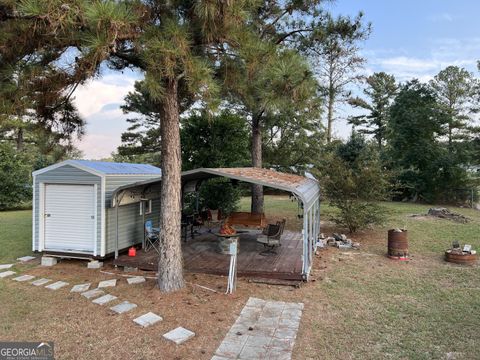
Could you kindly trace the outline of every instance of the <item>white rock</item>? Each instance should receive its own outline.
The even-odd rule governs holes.
[[[28,281],[34,279],[35,277],[36,276],[28,275],[22,275],[13,279],[14,280],[20,282]]]
[[[36,280],[30,283],[33,285],[36,286],[42,286],[46,284],[52,280],[46,278],[42,278],[37,280]]]
[[[109,309],[119,314],[129,311],[137,307],[137,305],[129,302],[127,301],[122,302],[122,303],[112,307]]]
[[[156,323],[163,320],[163,318],[151,312],[149,312],[133,320],[134,322],[143,327],[147,327]]]
[[[140,276],[135,276],[137,277],[133,277],[127,278],[127,283],[130,284],[136,284],[145,282],[147,280],[144,277]]]
[[[36,258],[33,256],[24,256],[16,259],[19,261],[24,262],[30,261]]]
[[[175,342],[178,345],[183,343],[191,338],[195,337],[195,333],[189,330],[182,327],[177,327],[177,328],[163,335],[164,338],[171,341]]]
[[[0,270],[7,269],[11,268],[14,264],[0,264]]]
[[[0,272],[0,278],[4,278],[15,274],[17,273],[14,271],[3,271],[5,272]]]
[[[106,294],[106,295],[100,297],[92,301],[92,303],[99,304],[99,305],[103,305],[107,303],[116,299],[117,299],[117,297],[110,294]]]
[[[51,284],[44,287],[53,290],[57,290],[65,286],[70,285],[67,282],[59,281],[56,282]]]
[[[90,299],[104,294],[104,291],[100,289],[93,289],[82,293],[81,295],[88,299]]]
[[[117,280],[116,279],[112,279],[110,280],[106,280],[102,281],[98,284],[98,288],[115,287],[116,285]]]
[[[72,292],[78,292],[82,293],[87,291],[90,288],[91,284],[92,283],[87,283],[83,284],[78,284],[72,287],[73,288],[69,291]]]

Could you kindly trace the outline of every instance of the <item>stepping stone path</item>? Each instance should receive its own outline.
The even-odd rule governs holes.
[[[100,289],[93,289],[82,293],[81,295],[88,299],[93,299],[91,298],[97,297],[104,294],[104,291]]]
[[[256,359],[260,358],[281,360],[286,359],[290,360],[292,357],[292,353],[302,313],[303,307],[303,303],[290,303],[275,301],[267,301],[256,298],[250,298],[237,319],[216,351],[212,360],[229,359]]]
[[[44,287],[51,290],[57,290],[65,286],[70,285],[67,282],[59,281],[56,282],[46,286]]]
[[[107,303],[116,299],[118,297],[108,294],[105,295],[100,297],[91,302],[99,305],[103,305]]]
[[[92,283],[87,283],[83,284],[74,285],[70,291],[70,292],[74,292],[81,293],[85,292],[90,288],[91,284]]]
[[[137,284],[145,282],[147,280],[142,276],[135,276],[137,277],[133,277],[127,278],[127,283],[130,284]]]
[[[50,279],[42,278],[37,280],[36,280],[30,283],[33,285],[36,286],[42,286],[46,284],[51,281]]]
[[[171,341],[175,342],[178,345],[183,343],[191,338],[195,336],[195,333],[189,330],[182,327],[177,327],[177,328],[163,335],[164,338]]]
[[[111,279],[113,280],[108,280],[102,281],[98,284],[98,288],[115,287],[116,285],[117,280],[115,279]]]
[[[27,262],[35,259],[35,257],[33,256],[25,256],[15,259],[22,262]]]
[[[156,323],[163,320],[163,318],[151,312],[149,312],[133,320],[134,322],[143,327],[147,327]]]
[[[0,270],[7,269],[11,268],[14,264],[0,264]]]
[[[19,276],[15,278],[12,279],[19,282],[22,282],[34,279],[35,277],[36,276],[28,275],[22,275],[20,276]]]
[[[14,271],[6,271],[4,272],[0,272],[0,278],[4,278],[15,274],[17,273]]]
[[[122,303],[112,307],[109,309],[116,313],[121,314],[129,311],[137,307],[137,305],[129,302],[127,301],[122,302]]]

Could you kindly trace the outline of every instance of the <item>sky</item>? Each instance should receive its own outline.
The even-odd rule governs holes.
[[[361,53],[366,59],[365,74],[382,71],[395,75],[398,81],[402,82],[415,78],[425,81],[429,80],[442,69],[449,65],[461,66],[479,75],[475,62],[480,59],[480,29],[477,18],[480,11],[480,1],[472,0],[338,0],[325,7],[334,14],[355,15],[360,11],[364,12],[365,21],[372,23],[373,30],[369,39],[363,43]],[[120,144],[121,133],[128,127],[125,116],[120,109],[124,96],[133,89],[134,82],[143,76],[139,73],[126,69],[123,73],[104,71],[101,76],[78,88],[75,94],[75,101],[81,114],[87,121],[86,135],[76,144],[87,159],[98,159],[108,157]],[[333,135],[343,138],[347,137],[351,130],[344,119],[354,112],[348,108],[343,108],[338,112]],[[354,91],[359,92],[358,86]]]

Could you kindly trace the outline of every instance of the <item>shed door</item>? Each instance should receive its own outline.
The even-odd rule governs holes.
[[[45,250],[49,250],[63,252],[82,252],[93,253],[95,242],[95,194],[93,185],[67,185],[47,184],[45,187],[44,229],[45,233]]]

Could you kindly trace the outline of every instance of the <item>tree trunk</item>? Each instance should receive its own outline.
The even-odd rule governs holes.
[[[19,127],[18,130],[16,138],[16,150],[19,151],[23,150],[24,146],[24,132],[23,128]]]
[[[260,168],[262,167],[262,132],[260,120],[260,116],[255,116],[252,120],[252,147],[251,151],[252,159],[252,166]],[[264,186],[253,184],[252,187],[251,212],[258,213],[263,213],[264,202],[263,187]]]
[[[166,82],[166,93],[161,105],[162,115],[160,127],[161,133],[161,166],[162,172],[161,195],[160,224],[161,234],[160,251],[158,263],[158,285],[161,291],[168,292],[174,291],[184,287],[183,270],[183,260],[181,248],[181,159],[179,123],[179,113],[177,92],[178,88],[178,80],[169,78]]]
[[[328,105],[327,112],[327,143],[330,143],[332,139],[333,124],[334,118],[334,106],[335,98],[334,89],[330,85],[328,92],[327,107]]]

